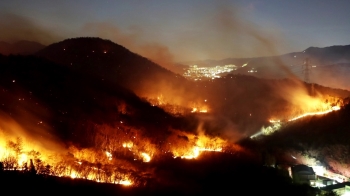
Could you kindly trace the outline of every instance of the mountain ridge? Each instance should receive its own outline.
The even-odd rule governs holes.
[[[51,45],[36,53],[37,56],[46,58],[54,62],[65,65],[74,69],[81,70],[95,75],[96,74],[103,78],[107,79],[130,89],[139,95],[156,93],[165,89],[159,85],[160,80],[168,85],[174,86],[172,83],[182,84],[186,79],[158,65],[146,58],[134,53],[122,46],[112,42],[112,41],[99,38],[72,38]],[[160,87],[155,90],[150,89],[149,86]]]
[[[0,41],[0,53],[4,55],[10,55],[10,54],[14,55],[18,54],[23,55],[29,55],[33,54],[47,46],[41,44],[38,42],[23,40],[13,43],[10,43],[2,41]]]

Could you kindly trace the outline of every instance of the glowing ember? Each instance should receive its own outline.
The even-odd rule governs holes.
[[[199,151],[198,147],[194,147],[192,151],[193,152],[188,153],[190,154],[186,154],[180,157],[183,159],[193,159],[198,157],[200,152]],[[176,157],[177,156],[173,157],[176,158]]]
[[[25,154],[23,153],[19,155],[18,160],[18,165],[22,167],[24,164],[28,162],[28,156]]]
[[[341,109],[340,106],[334,106],[333,105],[332,110],[340,110]]]
[[[205,151],[210,152],[222,152],[222,148],[214,149],[208,149],[204,148],[194,147],[191,153],[189,154],[185,154],[187,155],[179,156],[183,159],[195,159],[199,156],[201,152]],[[175,155],[174,158],[177,158]]]
[[[77,177],[77,175],[75,171],[73,171],[70,176],[72,179],[78,178]]]
[[[205,106],[201,108],[194,107],[194,109],[193,107],[191,113],[197,113],[195,112],[203,113],[207,113],[208,111],[206,107]]]
[[[151,158],[147,153],[141,153],[141,155],[143,158],[143,162],[150,162]]]
[[[126,142],[121,145],[125,148],[132,148],[133,147],[133,143],[131,142]]]
[[[109,152],[107,151],[105,152],[108,159],[108,160],[112,160],[112,154]]]
[[[132,185],[132,182],[128,180],[121,180],[121,182],[120,180],[118,184],[122,184],[123,185],[128,186]]]

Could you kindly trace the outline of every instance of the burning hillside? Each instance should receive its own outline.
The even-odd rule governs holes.
[[[17,135],[17,138],[13,140],[14,136],[7,135],[5,130],[1,130],[0,157],[0,162],[4,170],[14,170],[61,177],[80,178],[99,182],[138,186],[144,186],[150,178],[157,178],[152,174],[152,170],[147,165],[148,162],[153,162],[164,157],[171,157],[175,158],[180,157],[186,159],[194,159],[199,157],[201,153],[206,151],[213,152],[231,153],[241,150],[238,146],[232,144],[227,141],[217,137],[212,137],[202,134],[191,134],[175,130],[171,131],[163,141],[159,141],[145,137],[142,131],[133,129],[130,127],[120,125],[117,127],[107,127],[109,126],[96,127],[95,135],[91,137],[94,141],[94,145],[88,148],[77,147],[72,144],[62,152],[56,151],[49,151],[43,147],[37,148],[31,147],[40,141],[28,141]]]
[[[81,39],[65,40],[51,46],[38,53],[55,62],[32,56],[0,56],[0,130],[2,135],[0,146],[0,161],[4,171],[15,171],[53,177],[88,180],[94,182],[142,187],[161,183],[164,187],[179,186],[194,190],[198,181],[204,184],[220,187],[226,182],[212,180],[223,179],[222,175],[235,175],[242,166],[251,164],[260,172],[260,155],[252,153],[249,148],[243,148],[235,142],[256,132],[268,124],[269,119],[290,119],[306,113],[323,112],[342,106],[344,97],[348,96],[349,92],[317,86],[312,91],[309,85],[293,79],[277,80],[267,80],[241,75],[228,75],[219,79],[203,81],[189,81],[157,66],[151,62],[115,44],[97,39]],[[242,164],[233,169],[230,167],[237,162]],[[208,182],[200,181],[202,174]],[[240,162],[238,157],[244,157],[244,161]]]

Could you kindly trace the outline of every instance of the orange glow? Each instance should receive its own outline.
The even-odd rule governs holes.
[[[112,160],[112,154],[109,152],[107,151],[105,152],[108,159],[108,160]]]
[[[132,148],[133,147],[133,143],[129,141],[130,142],[125,142],[121,145],[125,148]]]
[[[301,115],[288,120],[289,121],[294,121],[307,116],[320,115],[326,114],[333,111],[340,110],[340,107],[338,106],[333,106],[332,108],[324,111],[316,112],[308,112]]]
[[[201,134],[197,135],[181,132],[175,132],[173,137],[169,138],[170,151],[172,152],[174,158],[181,157],[179,158],[188,159],[195,159],[200,156],[201,152],[207,151],[218,152],[222,152],[223,147],[227,146],[228,142],[227,141],[217,137],[210,137],[201,133]],[[180,135],[178,134],[184,135],[180,137],[179,137],[175,135]]]
[[[143,162],[150,162],[151,158],[147,153],[141,153],[141,155],[143,158]]]
[[[72,179],[84,179],[104,183],[121,184],[127,186],[138,186],[144,179],[140,178],[140,174],[150,176],[152,172],[151,168],[139,167],[139,162],[150,162],[156,157],[169,153],[173,157],[179,157],[185,159],[196,159],[205,151],[222,152],[230,144],[226,141],[218,137],[213,137],[206,135],[201,131],[197,134],[193,134],[177,130],[172,130],[170,135],[165,138],[165,142],[157,145],[155,145],[153,140],[143,135],[141,131],[127,126],[128,125],[117,123],[116,127],[97,127],[96,131],[97,133],[94,139],[94,146],[87,148],[79,148],[72,145],[62,152],[54,152],[48,151],[43,148],[35,148],[36,146],[32,144],[35,140],[30,141],[19,138],[7,136],[0,128],[0,160],[4,165],[4,170],[18,170],[29,171],[34,168],[37,174],[50,175],[60,177],[68,177]]]
[[[208,111],[208,106],[204,105],[205,104],[201,105],[197,104],[193,104],[191,113],[198,113],[196,112],[203,113],[207,113]]]
[[[121,180],[121,182],[120,180],[118,184],[121,184],[127,186],[133,185],[131,184],[133,183],[129,180]]]
[[[73,179],[77,178],[77,175],[75,171],[73,171],[72,173],[71,171],[70,177]]]
[[[176,101],[172,100],[170,96],[165,96],[162,94],[160,94],[156,96],[145,96],[148,97],[147,100],[152,106],[156,106],[159,107],[163,109],[167,112],[174,115],[185,115],[189,113],[207,113],[209,112],[209,108],[207,103],[205,103],[209,100],[195,101],[190,101],[186,102],[182,101]]]
[[[197,113],[195,112],[203,113],[207,113],[208,112],[206,108],[204,107],[199,109],[197,108],[193,108],[191,112],[192,113]]]

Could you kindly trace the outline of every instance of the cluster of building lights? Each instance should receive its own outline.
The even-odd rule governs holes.
[[[187,78],[190,78],[196,80],[201,80],[201,78],[212,78],[210,79],[220,78],[220,74],[225,73],[227,73],[235,70],[238,68],[234,65],[230,64],[230,65],[219,66],[211,67],[199,67],[196,65],[190,65],[189,68],[188,67],[183,75]]]

